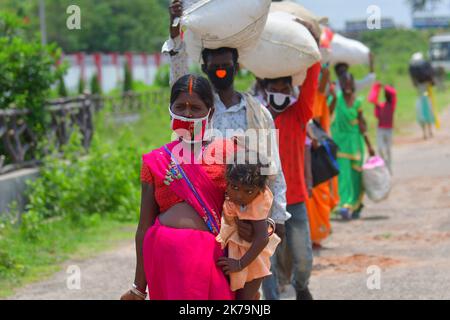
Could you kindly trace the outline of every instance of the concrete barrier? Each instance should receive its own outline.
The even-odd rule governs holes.
[[[35,168],[30,169],[24,169],[16,171],[6,174],[0,176],[0,216],[2,216],[9,213],[11,204],[15,202],[17,203],[17,209],[19,213],[23,213],[26,203],[27,199],[26,190],[26,182],[29,180],[34,180],[39,174],[39,170]]]

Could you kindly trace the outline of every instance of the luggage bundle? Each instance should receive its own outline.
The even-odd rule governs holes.
[[[302,85],[306,77],[308,68],[321,59],[320,52],[317,44],[312,35],[304,25],[297,21],[297,17],[291,14],[284,12],[271,12],[268,17],[266,25],[259,41],[255,49],[242,57],[241,62],[243,66],[253,73],[259,78],[266,79],[271,79],[292,76],[293,80],[293,85],[297,86]]]
[[[433,80],[434,72],[432,66],[430,62],[424,59],[423,55],[421,53],[417,53],[412,56],[409,67],[410,76],[414,82],[419,84],[423,83],[432,82]]]
[[[287,1],[271,4],[271,0],[183,0],[183,15],[180,21],[184,34],[188,54],[191,59],[202,64],[201,52],[204,48],[215,49],[222,47],[238,48],[241,64],[260,78],[275,78],[292,76],[294,85],[301,85],[305,80],[308,68],[321,59],[319,48],[311,33],[316,33],[318,39],[322,31],[319,23],[325,20],[316,16],[298,4]],[[312,28],[310,32],[300,21],[306,22]]]
[[[370,158],[369,158],[363,167],[363,183],[365,191],[368,197],[373,201],[378,202],[383,200],[387,198],[391,190],[391,176],[387,167],[384,161],[381,157],[375,156]]]
[[[327,133],[323,130],[318,122],[311,120],[308,124],[308,131],[312,137],[318,141],[318,148],[311,148],[311,158],[313,182],[313,188],[320,184],[333,178],[339,174],[339,167],[337,160],[338,146]]]
[[[352,39],[347,38],[339,34],[334,34],[333,39],[331,43],[331,52],[330,63],[332,64],[345,63],[349,65],[368,64],[369,62],[369,57],[370,49],[366,46],[360,42]]]
[[[244,1],[238,0],[184,0],[183,5],[184,9],[180,24],[185,32],[185,38],[187,46],[187,51],[190,58],[197,62],[202,63],[201,53],[204,48],[215,49],[222,47],[229,47],[238,49],[240,55],[244,55],[248,51],[254,48],[258,41],[266,23],[267,17],[270,7],[271,0],[248,0]]]
[[[313,29],[311,30],[315,35],[315,36],[319,38],[322,32],[321,28],[321,24],[328,24],[328,18],[324,17],[319,17],[299,4],[291,1],[282,1],[280,2],[273,2],[270,9],[271,12],[284,12],[289,13],[300,19],[300,20],[309,23]]]

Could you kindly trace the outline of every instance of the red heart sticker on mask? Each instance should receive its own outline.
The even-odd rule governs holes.
[[[227,75],[227,71],[222,69],[221,70],[217,70],[216,73],[216,75],[217,77],[222,79],[226,77]]]

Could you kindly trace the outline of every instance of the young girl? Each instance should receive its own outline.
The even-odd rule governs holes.
[[[231,290],[236,292],[236,300],[255,300],[264,277],[271,275],[270,268],[270,258],[274,253],[277,246],[281,240],[276,234],[268,235],[267,221],[272,204],[273,195],[267,185],[270,176],[260,174],[262,166],[259,162],[258,164],[232,164],[227,166],[226,176],[227,186],[220,233],[216,239],[222,244],[222,248],[228,247],[228,257],[223,257],[218,260],[218,266],[222,267],[225,274],[230,276]],[[253,226],[254,236],[252,243],[247,242],[239,237],[235,219],[250,221]]]

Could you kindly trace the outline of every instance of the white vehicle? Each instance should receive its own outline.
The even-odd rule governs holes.
[[[430,52],[429,52],[432,65],[435,70],[445,70],[445,73],[450,74],[450,34],[442,34],[444,35],[439,35],[431,37],[430,42]]]

